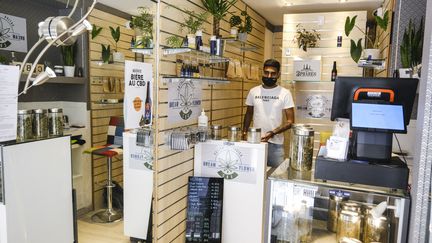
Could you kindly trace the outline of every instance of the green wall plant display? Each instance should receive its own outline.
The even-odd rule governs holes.
[[[421,64],[422,60],[423,41],[424,29],[424,21],[422,17],[418,30],[412,20],[409,21],[409,24],[405,31],[403,35],[402,44],[401,43],[400,48],[401,64],[402,68],[413,68]]]
[[[312,48],[316,47],[319,40],[320,40],[321,36],[316,30],[307,30],[303,28],[301,24],[299,24],[295,27],[297,28],[296,32],[295,39],[299,48],[306,52],[308,48]]]
[[[360,32],[361,32],[368,41],[368,45],[373,49],[378,49],[380,44],[377,38],[372,39],[367,32],[366,34],[360,27],[359,28],[356,24],[357,15],[352,18],[351,19],[348,15],[345,22],[345,33],[348,38],[355,26]],[[357,43],[351,39],[350,52],[352,59],[357,63],[361,56],[363,51],[362,40],[364,38],[360,38]],[[389,11],[386,11],[381,19],[380,15],[374,17],[377,27],[381,28],[384,31],[386,31],[388,26],[389,20]]]
[[[202,3],[204,7],[209,13],[213,15],[213,35],[218,36],[220,36],[220,21],[225,17],[228,12],[229,14],[229,9],[238,1],[236,0],[201,0]]]
[[[112,37],[115,42],[115,47],[114,51],[117,52],[118,48],[118,43],[120,39],[121,31],[120,33],[120,28],[118,25],[116,29],[112,28],[114,27],[109,26],[111,34]]]
[[[101,44],[102,52],[102,59],[104,63],[109,63],[111,55],[111,49],[110,45],[105,46],[104,44]]]
[[[93,27],[91,33],[91,38],[92,40],[96,38],[101,32],[103,28],[101,27],[99,27],[94,24],[93,23]]]

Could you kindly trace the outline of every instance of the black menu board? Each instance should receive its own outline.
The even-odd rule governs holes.
[[[187,218],[186,241],[187,243],[192,242],[198,242],[221,243],[222,237],[222,215],[223,193],[223,185],[224,181],[223,178],[195,177],[189,177],[188,195]]]

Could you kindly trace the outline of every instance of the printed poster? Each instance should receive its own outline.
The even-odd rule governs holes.
[[[153,146],[148,147],[140,146],[136,145],[136,138],[134,137],[130,137],[129,140],[129,146],[130,152],[128,156],[130,156],[129,161],[129,168],[135,170],[143,170],[152,171],[153,169]]]
[[[7,141],[16,140],[17,132],[17,122],[18,100],[19,71],[19,66],[0,65],[0,142]]]
[[[296,110],[297,108],[296,114],[298,117],[310,119],[329,119],[331,115],[332,103],[333,96],[332,92],[315,92],[311,93],[301,92],[297,92],[296,97]]]
[[[256,171],[258,159],[252,148],[236,146],[230,142],[225,142],[221,145],[209,144],[203,143],[201,149],[202,176],[207,177],[220,177],[229,180],[245,183],[255,184],[257,176]],[[265,161],[259,161],[263,163]]]
[[[320,81],[321,79],[321,57],[315,57],[317,58],[309,59],[302,59],[296,58],[294,61],[293,80],[296,81]]]
[[[28,51],[27,44],[26,20],[27,19],[5,14],[0,13],[0,50],[22,52],[26,53]]]
[[[138,128],[144,126],[150,126],[152,123],[152,89],[153,85],[152,76],[152,64],[132,61],[125,61],[125,80],[124,107],[124,114],[125,128],[128,129]],[[146,96],[148,92],[149,97]]]
[[[168,83],[168,123],[177,123],[187,121],[198,118],[202,110],[201,106],[202,102],[202,84],[198,81],[194,81],[190,79],[180,79],[180,82],[172,82]]]

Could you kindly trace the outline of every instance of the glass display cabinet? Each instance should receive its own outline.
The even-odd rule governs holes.
[[[312,172],[298,172],[290,169],[286,161],[274,171],[269,171],[267,190],[265,220],[265,242],[271,243],[316,242],[328,243],[333,242],[365,242],[400,243],[407,242],[407,237],[410,199],[406,191],[335,182],[328,182],[314,179]]]

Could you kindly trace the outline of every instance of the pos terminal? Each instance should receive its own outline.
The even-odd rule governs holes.
[[[331,120],[338,118],[349,118],[352,132],[347,160],[343,161],[331,159],[321,155],[317,156],[315,167],[315,179],[338,181],[401,189],[407,189],[409,171],[406,164],[397,157],[392,157],[392,141],[393,133],[406,133],[410,118],[418,83],[418,79],[380,78],[338,77],[335,84],[332,107]]]

